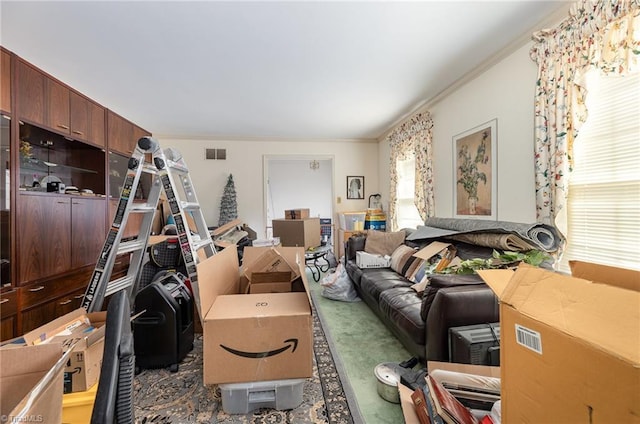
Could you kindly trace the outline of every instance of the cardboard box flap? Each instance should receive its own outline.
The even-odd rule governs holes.
[[[292,271],[294,274],[292,280],[299,277],[301,275],[297,265],[298,261],[298,254],[304,259],[304,249],[300,247],[260,247],[246,246],[243,252],[243,268],[245,271],[253,267],[259,260],[270,252],[281,257],[285,260],[287,266],[284,266],[276,271]]]
[[[270,293],[248,294],[237,296],[220,296],[216,299],[215,306],[211,312],[207,317],[209,319],[247,319],[247,317],[251,317],[257,321],[270,317],[280,317],[302,315],[309,315],[310,307],[304,294],[299,292],[292,292],[290,293]]]
[[[413,256],[424,260],[428,260],[435,255],[439,253],[451,245],[450,243],[446,243],[434,241],[414,254]]]
[[[571,336],[584,340],[615,357],[636,364],[640,363],[640,293],[604,284],[595,284],[589,281],[522,264],[515,272],[501,296],[501,301],[515,309],[520,313]],[[485,271],[480,274],[487,284],[504,281],[505,274]]]
[[[239,292],[239,264],[236,245],[231,245],[221,251],[201,262],[197,266],[198,279],[197,286],[197,291],[200,301],[200,316],[202,320],[205,317],[219,295],[234,294]]]
[[[616,286],[619,287],[640,292],[640,271],[625,269],[609,266],[590,263],[579,261],[569,261],[572,274],[575,277]]]
[[[60,344],[44,344],[36,346],[26,346],[4,349],[0,352],[0,415],[11,418],[11,414],[21,412],[16,409],[22,400],[33,390],[36,383],[43,381],[46,375],[63,357]],[[58,391],[62,394],[62,386]],[[56,416],[52,414],[48,419]]]
[[[70,331],[77,325],[85,325],[89,326],[90,322],[85,310],[81,308],[76,309],[76,310],[57,318],[50,322],[27,333],[23,336],[26,344],[29,345],[40,344],[63,332],[71,335]]]
[[[477,272],[481,277],[493,291],[500,300],[502,300],[503,294],[513,275],[515,271],[508,269],[493,269],[491,270],[478,270]]]

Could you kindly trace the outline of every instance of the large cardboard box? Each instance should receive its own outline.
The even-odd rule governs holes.
[[[276,219],[272,220],[273,234],[274,237],[279,237],[282,246],[289,247],[304,247],[305,250],[311,247],[316,247],[321,245],[320,218],[307,218],[305,219]]]
[[[311,377],[312,373],[313,336],[310,293],[304,270],[304,252],[302,248],[280,247],[276,250],[291,264],[295,265],[300,276],[292,282],[292,292],[243,294],[247,281],[239,267],[236,245],[228,247],[197,265],[198,289],[203,315],[203,379],[205,384],[236,383]],[[242,260],[250,263],[271,248],[245,247]]]
[[[64,371],[64,393],[86,391],[98,382],[103,357],[105,328],[106,312],[87,313],[83,308],[79,308],[23,335],[26,345],[33,345],[45,343],[49,344],[60,343],[65,352],[70,345],[75,344]]]
[[[284,213],[285,219],[302,219],[309,218],[310,216],[310,210],[307,208],[304,208],[300,209],[295,209],[285,210]]]
[[[60,344],[44,344],[35,346],[25,346],[7,345],[0,349],[0,414],[3,422],[29,422],[60,423],[62,412],[63,384],[63,367],[61,361],[67,361],[63,356]]]
[[[509,423],[636,423],[640,423],[640,292],[618,287],[628,277],[638,282],[640,273],[608,267],[606,274],[598,265],[591,264],[580,273],[581,279],[522,264],[515,272],[510,270],[486,270],[478,272],[500,298],[502,407],[503,421]]]

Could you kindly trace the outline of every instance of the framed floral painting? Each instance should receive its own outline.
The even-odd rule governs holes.
[[[497,219],[497,118],[457,135],[453,136],[453,156],[454,188],[454,217],[459,218]]]

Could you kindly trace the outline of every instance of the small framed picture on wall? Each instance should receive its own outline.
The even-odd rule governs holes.
[[[364,199],[364,176],[347,176],[347,199]]]

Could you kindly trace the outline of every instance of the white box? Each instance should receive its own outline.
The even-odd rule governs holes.
[[[358,251],[356,254],[356,263],[359,268],[386,268],[390,267],[391,263],[391,257],[387,255],[383,256],[379,254],[372,254],[362,251]]]
[[[285,380],[263,381],[258,382],[244,383],[220,384],[219,387],[221,391],[222,405],[224,412],[231,414],[245,414],[259,408],[270,408],[278,410],[287,410],[296,408],[302,403],[303,397],[303,391],[305,379],[289,379]]]

